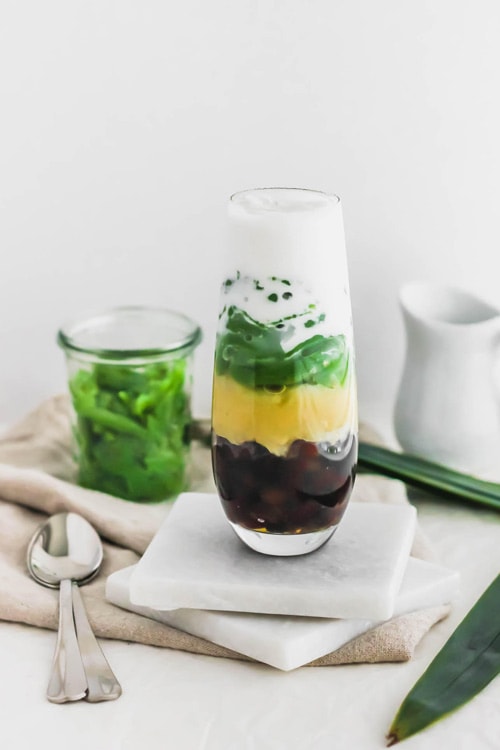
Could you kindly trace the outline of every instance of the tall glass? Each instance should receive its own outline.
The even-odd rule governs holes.
[[[341,205],[338,197],[303,189],[267,188],[235,193],[229,202],[229,248],[226,277],[223,281],[215,356],[212,415],[212,454],[214,477],[225,514],[239,537],[251,548],[269,555],[299,555],[315,550],[330,538],[342,518],[352,490],[357,458],[357,407],[351,310]]]

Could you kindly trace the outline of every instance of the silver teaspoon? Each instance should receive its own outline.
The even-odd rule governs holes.
[[[59,628],[49,684],[47,690],[47,697],[51,702],[62,703],[85,698],[91,702],[117,699],[121,694],[121,688],[106,659],[90,627],[78,587],[93,579],[101,567],[103,556],[102,544],[94,528],[82,517],[73,513],[60,513],[50,517],[35,533],[28,548],[27,563],[30,574],[39,583],[47,587],[60,589],[59,610]]]

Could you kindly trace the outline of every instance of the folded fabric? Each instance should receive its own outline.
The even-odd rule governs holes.
[[[58,615],[57,592],[41,587],[28,576],[25,559],[28,543],[37,526],[50,514],[66,510],[79,513],[92,523],[104,540],[104,565],[98,577],[82,589],[90,621],[98,636],[173,648],[207,655],[242,659],[246,657],[176,629],[114,606],[106,601],[104,591],[106,578],[113,572],[136,563],[153,537],[172,504],[140,505],[74,485],[76,473],[71,454],[70,406],[66,396],[57,396],[42,405],[0,439],[0,619],[53,629],[57,629]],[[357,638],[331,654],[314,661],[312,665],[330,665],[357,662],[401,661],[410,659],[417,644],[430,627],[448,614],[449,606],[439,606],[398,617]],[[398,482],[380,477],[363,475],[357,478],[352,501],[399,503],[407,502],[404,486]],[[210,453],[205,441],[206,425],[198,422],[198,436],[192,443],[190,490],[214,492],[210,464]],[[413,556],[432,561],[437,560],[431,546],[419,528],[412,550]]]

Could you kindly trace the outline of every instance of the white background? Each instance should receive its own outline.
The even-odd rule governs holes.
[[[360,387],[361,417],[376,405],[391,410],[404,356],[404,335],[396,296],[403,281],[432,278],[462,286],[500,306],[500,75],[500,4],[495,0],[315,0],[0,0],[0,423],[10,421],[65,385],[63,358],[54,341],[59,323],[83,309],[130,303],[162,304],[189,314],[202,324],[206,336],[197,356],[194,408],[197,414],[209,414],[212,358],[227,196],[240,188],[271,185],[311,187],[337,193],[342,197],[348,247]]]

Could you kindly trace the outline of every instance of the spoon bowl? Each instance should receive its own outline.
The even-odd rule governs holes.
[[[61,581],[67,579],[83,584],[93,579],[99,571],[103,558],[102,544],[96,530],[82,517],[73,513],[60,513],[53,516],[39,528],[33,537],[28,548],[27,561],[29,571],[33,578],[43,585],[52,588],[59,588]]]
[[[62,703],[86,698],[89,703],[117,699],[121,694],[121,688],[92,632],[78,587],[92,580],[99,572],[103,559],[103,549],[99,536],[93,527],[82,517],[73,512],[52,515],[34,534],[27,551],[27,566],[32,577],[40,584],[50,588],[59,588],[59,628],[51,675],[46,695],[51,702]]]

